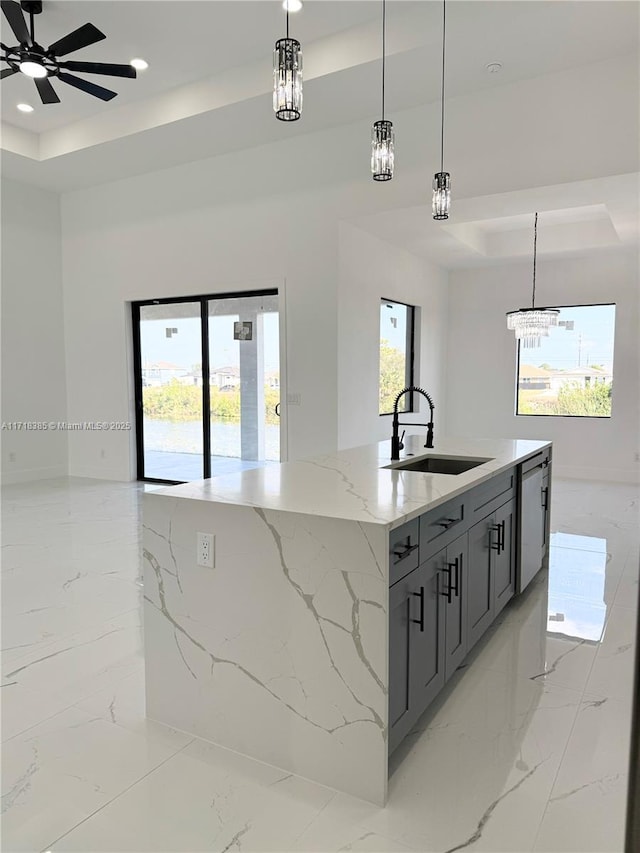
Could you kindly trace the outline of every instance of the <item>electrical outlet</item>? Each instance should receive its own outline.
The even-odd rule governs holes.
[[[197,565],[208,568],[214,568],[215,564],[215,554],[214,550],[215,542],[215,535],[208,533],[203,533],[197,532]]]
[[[16,453],[14,452],[10,452],[9,455],[9,461],[11,462],[15,462],[16,460]]]
[[[101,453],[100,455],[102,459],[104,459],[106,455],[105,452],[105,448],[101,449]]]
[[[635,460],[636,462],[640,462],[640,452],[636,452],[635,455]]]

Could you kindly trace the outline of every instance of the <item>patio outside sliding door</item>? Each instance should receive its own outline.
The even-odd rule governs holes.
[[[280,377],[278,291],[266,291],[141,302],[132,304],[136,401],[137,479],[171,483],[191,481],[277,462],[280,458]]]

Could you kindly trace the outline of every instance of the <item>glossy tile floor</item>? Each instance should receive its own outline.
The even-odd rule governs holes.
[[[9,851],[318,851],[537,851],[622,851],[638,571],[638,492],[634,487],[572,481],[554,482],[552,526],[555,532],[549,579],[541,573],[523,596],[513,601],[438,701],[394,755],[388,807],[381,809],[144,720],[139,543],[141,486],[84,480],[55,480],[5,488],[3,512],[2,850]]]

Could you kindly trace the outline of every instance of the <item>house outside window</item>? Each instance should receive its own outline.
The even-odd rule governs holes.
[[[558,327],[552,328],[549,338],[543,338],[539,348],[524,348],[518,344],[516,415],[525,416],[610,417],[612,409],[615,318],[615,304],[568,306],[559,307]]]

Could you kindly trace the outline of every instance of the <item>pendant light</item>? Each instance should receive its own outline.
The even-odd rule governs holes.
[[[524,308],[507,313],[507,328],[514,331],[516,339],[520,341],[524,347],[531,348],[540,346],[542,336],[549,336],[550,327],[557,326],[560,311],[556,309],[535,309],[536,266],[537,250],[537,229],[538,215],[536,211],[534,225],[533,283],[532,302],[531,308]]]
[[[276,118],[282,121],[294,121],[299,119],[301,114],[303,98],[302,83],[302,55],[300,42],[289,37],[289,4],[286,6],[286,37],[276,41],[274,52],[274,79],[273,106]]]
[[[449,218],[450,202],[450,189],[451,185],[450,174],[444,171],[444,134],[445,112],[445,48],[446,26],[446,0],[443,0],[442,59],[441,111],[441,170],[435,174],[432,185],[433,189],[432,210],[434,220],[445,220]]]
[[[394,166],[394,134],[392,122],[385,119],[385,72],[386,50],[386,0],[382,0],[382,118],[374,123],[372,128],[371,147],[371,168],[373,181],[387,181],[392,179]]]

